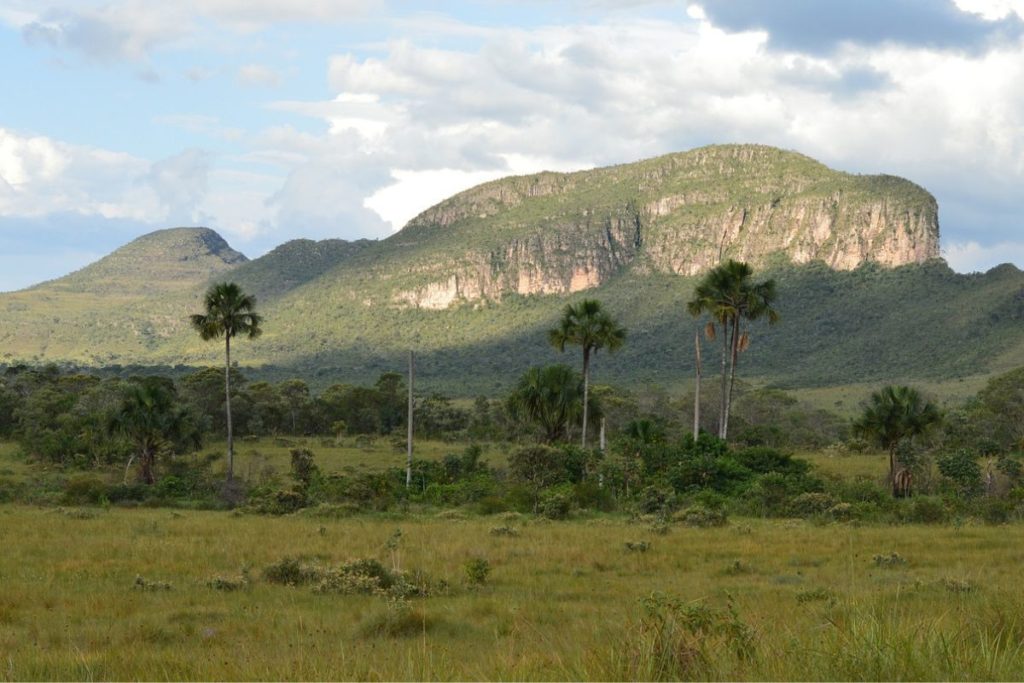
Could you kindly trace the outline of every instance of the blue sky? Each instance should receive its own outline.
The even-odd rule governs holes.
[[[252,258],[291,238],[385,237],[427,206],[473,184],[512,173],[588,168],[723,142],[757,142],[800,151],[843,171],[900,174],[928,188],[939,200],[944,255],[958,271],[982,270],[1004,261],[1024,264],[1024,238],[1019,217],[1024,170],[1024,0],[710,0],[687,2],[596,0],[425,3],[376,0],[196,0],[0,0],[0,70],[6,95],[0,100],[0,291],[19,288],[73,271],[148,230],[179,225],[207,225]]]

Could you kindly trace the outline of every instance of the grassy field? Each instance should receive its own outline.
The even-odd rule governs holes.
[[[1024,627],[1019,582],[1024,527],[817,527],[803,522],[742,520],[718,530],[674,528],[659,536],[645,524],[598,517],[551,524],[518,517],[487,518],[373,517],[337,520],[300,517],[272,518],[160,510],[47,510],[1,507],[0,677],[7,679],[624,679],[641,678],[820,679],[1019,679],[1024,677]],[[400,607],[378,596],[318,594],[306,586],[274,585],[260,578],[260,569],[289,555],[317,558],[323,565],[370,557],[447,582],[449,587]],[[233,593],[211,589],[210,578],[237,576],[244,566],[252,568],[253,584]],[[473,558],[487,559],[492,571],[483,585],[469,585],[464,565]],[[657,591],[683,601],[675,611],[664,602],[646,617],[641,601]],[[385,546],[397,527],[403,532],[396,551]],[[495,536],[491,528],[516,527],[518,536]],[[649,542],[647,552],[628,552],[625,543]]]

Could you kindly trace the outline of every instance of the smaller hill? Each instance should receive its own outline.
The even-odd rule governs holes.
[[[248,261],[244,255],[232,249],[222,237],[211,229],[178,227],[156,231],[140,237],[96,262],[64,277],[37,285],[33,290],[66,291],[81,293],[165,293],[171,290],[192,289],[196,284]]]
[[[293,289],[313,280],[376,243],[365,239],[353,241],[330,239],[319,241],[297,239],[282,244],[263,256],[241,264],[232,271],[231,279],[262,302],[278,297]]]

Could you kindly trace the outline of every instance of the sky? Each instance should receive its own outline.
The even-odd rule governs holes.
[[[943,255],[958,272],[980,271],[1006,261],[1024,266],[1024,222],[1018,218],[1024,191],[1024,0],[698,0],[482,0],[475,2],[355,0],[0,0],[0,291],[12,290],[72,272],[149,230],[184,225],[211,226],[247,256],[256,257],[292,238],[385,238],[422,210],[462,189],[498,177],[546,170],[567,171],[632,161],[715,143],[761,143],[799,151],[842,171],[901,175],[925,187],[939,199]]]

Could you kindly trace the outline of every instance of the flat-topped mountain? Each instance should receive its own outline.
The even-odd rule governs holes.
[[[423,284],[394,292],[394,299],[429,308],[442,308],[460,300],[495,299],[505,294],[567,293],[598,286],[629,266],[660,273],[695,275],[730,257],[761,267],[770,263],[820,261],[835,269],[849,270],[869,261],[891,267],[928,261],[939,256],[938,204],[928,192],[911,182],[891,176],[860,176],[834,171],[806,156],[761,145],[718,145],[624,165],[572,173],[545,173],[497,180],[460,193],[417,216],[401,233],[389,240],[428,254],[443,247],[446,259],[417,258],[414,273]]]

